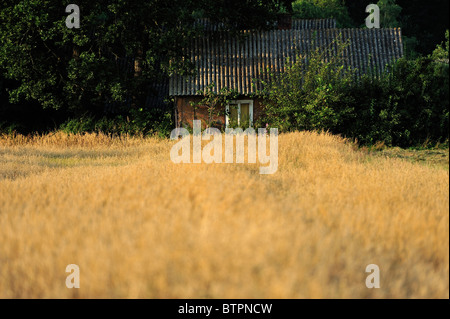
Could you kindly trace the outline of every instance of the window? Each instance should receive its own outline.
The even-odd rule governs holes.
[[[235,101],[231,101],[226,107],[226,118],[225,116],[226,123],[226,127],[229,128],[240,127],[245,128],[253,126],[253,100],[237,100]]]

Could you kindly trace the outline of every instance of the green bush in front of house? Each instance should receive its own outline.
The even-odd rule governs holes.
[[[356,138],[363,144],[372,144],[378,141],[384,141],[387,145],[408,146],[421,145],[428,142],[437,143],[445,142],[449,136],[449,69],[448,64],[437,62],[432,57],[423,57],[413,60],[401,59],[394,65],[390,74],[385,74],[379,79],[372,80],[367,77],[351,88],[350,93],[358,103],[354,105],[355,113],[352,118],[342,129],[342,133],[348,136]]]
[[[170,111],[152,110],[145,110],[140,108],[129,111],[127,115],[105,116],[98,118],[90,114],[86,114],[80,117],[67,120],[59,128],[63,131],[69,133],[79,133],[90,132],[103,133],[115,135],[121,135],[125,134],[134,135],[157,135],[161,137],[169,137],[170,133],[173,128],[173,120]]]
[[[316,50],[307,60],[301,58],[286,72],[265,83],[265,88],[261,93],[266,100],[265,115],[256,125],[265,126],[266,122],[272,127],[276,127],[282,132],[298,130],[323,130],[356,139],[362,144],[368,145],[383,141],[386,145],[415,146],[427,143],[440,143],[448,141],[449,133],[449,75],[448,56],[445,64],[445,57],[432,55],[411,60],[401,59],[387,68],[381,76],[366,75],[359,79],[356,78],[354,72],[343,68],[343,51],[345,44],[339,43],[337,54],[331,55],[330,49]],[[446,50],[439,50],[440,55]]]
[[[298,61],[291,66],[288,71],[280,75],[273,75],[269,81],[263,84],[264,89],[261,93],[266,102],[265,113],[266,117],[261,119],[259,125],[266,123],[273,127],[277,127],[280,131],[303,130],[324,130],[339,131],[342,122],[354,112],[352,108],[353,102],[348,100],[352,98],[348,91],[355,78],[354,71],[344,68],[341,58],[345,45],[339,42],[337,55],[329,48],[324,49],[318,48],[307,57],[299,56]]]

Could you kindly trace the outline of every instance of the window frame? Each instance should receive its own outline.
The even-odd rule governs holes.
[[[241,115],[241,104],[249,104],[249,127],[253,127],[253,100],[233,100],[228,103],[227,102],[226,109],[225,120],[226,128],[229,128],[229,124],[230,118],[229,114],[230,108],[230,104],[237,104],[238,106],[237,111],[238,109],[238,125],[240,125]]]

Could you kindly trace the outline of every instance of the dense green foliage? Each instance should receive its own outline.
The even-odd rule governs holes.
[[[332,18],[336,19],[337,27],[344,28],[349,28],[354,26],[354,23],[350,17],[347,9],[343,0],[298,0],[292,3],[292,7],[294,15],[294,18],[310,19]]]
[[[380,7],[380,24],[382,28],[395,27],[402,27],[403,41],[405,48],[405,55],[409,58],[415,58],[421,55],[429,55],[436,45],[442,41],[445,30],[449,28],[449,0],[433,0],[429,1],[417,0],[361,0],[355,1],[333,0],[296,0],[293,4],[294,16],[298,18],[335,18],[337,22],[338,27],[365,27],[365,19],[368,15],[365,11],[366,6],[370,4],[375,3]]]
[[[263,96],[267,99],[266,116],[260,120],[260,125],[266,123],[283,131],[302,130],[326,130],[352,138],[356,138],[361,144],[372,144],[381,140],[389,145],[409,146],[432,142],[439,143],[447,141],[449,137],[449,76],[448,51],[439,46],[433,55],[412,60],[402,59],[398,61],[380,76],[365,76],[359,79],[355,78],[352,72],[342,69],[342,55],[338,54],[327,60],[323,58],[327,50],[318,50],[312,54],[307,64],[303,58],[298,61],[285,73],[275,77],[271,82],[267,83]],[[448,49],[448,32],[446,46]],[[441,61],[447,59],[447,64]]]
[[[403,35],[406,36],[410,46],[410,56],[423,55],[427,55],[431,53],[437,44],[444,40],[444,34],[445,30],[449,29],[449,6],[450,2],[447,0],[396,0],[395,2],[401,9],[400,13],[396,17],[397,22],[401,25]],[[375,3],[379,1],[371,0],[348,0],[344,2],[348,10],[349,14],[356,26],[360,26],[364,24],[364,20],[367,16],[365,9],[368,4]],[[398,12],[394,9],[393,13]]]
[[[66,109],[80,115],[87,111],[97,114],[102,112],[105,101],[122,102],[125,97],[138,95],[147,88],[145,84],[156,79],[161,71],[169,72],[182,58],[181,50],[184,43],[179,24],[187,19],[182,9],[184,1],[175,1],[175,10],[164,1],[85,1],[81,7],[81,29],[70,29],[66,27],[64,10],[69,1],[41,1],[8,1],[2,2],[0,14],[0,40],[2,44],[0,54],[0,65],[5,71],[5,77],[18,81],[16,86],[9,91],[12,104],[25,100],[38,102],[43,108]],[[121,68],[119,58],[136,57],[141,60],[142,73],[138,76]]]
[[[287,72],[280,75],[274,73],[268,82],[263,83],[264,89],[261,93],[267,104],[266,111],[267,118],[261,118],[262,124],[267,123],[281,131],[298,130],[317,130],[328,129],[334,131],[338,129],[344,119],[353,112],[347,91],[353,82],[354,76],[352,70],[344,70],[342,60],[344,44],[338,43],[339,50],[337,54],[330,48],[318,48],[306,58],[299,55],[297,62],[292,65]]]
[[[128,0],[75,1],[81,8],[81,29],[68,29],[65,24],[67,0],[5,0],[0,3],[0,131],[29,133],[36,131],[42,132],[58,128],[71,132],[100,131],[118,134],[154,134],[167,135],[173,124],[171,107],[145,107],[146,99],[153,85],[174,73],[189,73],[193,71],[185,56],[184,47],[200,32],[193,22],[198,18],[209,18],[214,22],[221,22],[231,32],[242,29],[262,29],[270,27],[278,12],[292,12],[295,18],[336,18],[338,27],[364,27],[365,7],[372,2],[380,6],[382,27],[402,27],[406,49],[406,58],[399,61],[379,78],[365,77],[356,81],[351,70],[343,70],[339,53],[330,59],[322,59],[328,52],[318,50],[307,64],[302,58],[285,74],[274,78],[261,94],[268,98],[267,117],[255,125],[268,123],[284,131],[303,129],[326,130],[356,138],[362,143],[369,144],[379,141],[402,146],[424,143],[427,139],[437,142],[448,139],[448,31],[446,44],[435,46],[443,40],[444,30],[448,29],[448,0],[442,0],[367,0],[355,1],[333,0],[251,0],[241,1],[219,0],[215,1],[201,0]],[[210,105],[210,126],[216,107],[216,101],[225,98],[223,93],[216,96],[206,94],[203,102]],[[105,105],[117,105],[112,112]]]
[[[67,29],[65,22],[68,15],[65,11],[66,6],[73,1],[63,0],[24,0],[20,1],[6,0],[0,3],[0,77],[9,81],[1,81],[0,122],[10,122],[10,115],[18,105],[38,105],[42,110],[49,109],[59,110],[66,118],[88,118],[102,119],[107,115],[111,121],[115,116],[119,122],[127,116],[141,123],[136,111],[143,108],[152,83],[159,83],[162,79],[176,72],[183,74],[192,71],[192,66],[187,61],[183,49],[199,32],[194,23],[196,17],[210,18],[214,22],[222,22],[231,32],[243,28],[267,28],[276,18],[276,14],[288,1],[269,1],[249,0],[245,1],[167,0],[125,0],[77,1],[81,11],[80,28]],[[104,113],[105,104],[130,105],[134,112],[122,107],[120,117]],[[3,123],[3,127],[11,127],[12,123]],[[156,121],[153,126],[159,126]]]
[[[385,74],[380,80],[372,80],[365,78],[359,85],[355,85],[351,94],[358,98],[357,111],[344,134],[351,137],[355,137],[363,143],[372,144],[378,141],[383,141],[390,145],[405,146],[445,142],[449,136],[448,124],[449,116],[449,84],[448,65],[437,62],[428,57],[423,57],[410,61],[403,59],[397,62],[394,66],[391,74]]]
[[[114,135],[121,135],[125,134],[134,135],[157,135],[161,137],[168,137],[173,127],[173,122],[170,113],[157,110],[145,110],[142,108],[137,109],[131,109],[127,116],[119,115],[112,118],[104,116],[99,118],[88,113],[82,116],[68,120],[60,125],[59,129],[68,133],[100,132],[107,133]]]

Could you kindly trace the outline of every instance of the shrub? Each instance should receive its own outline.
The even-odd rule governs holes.
[[[439,51],[439,58],[434,56],[422,57],[413,60],[401,59],[389,67],[379,76],[366,75],[356,81],[352,70],[343,70],[342,51],[345,45],[340,43],[336,54],[329,49],[317,49],[307,58],[301,58],[283,74],[274,77],[265,84],[265,88],[261,93],[266,100],[265,115],[259,123],[268,123],[281,131],[304,130],[326,130],[358,140],[360,144],[370,145],[383,141],[386,145],[415,146],[430,142],[439,143],[447,141],[449,136],[449,66],[442,57],[444,49]]]
[[[163,111],[154,109],[146,110],[141,108],[137,109],[133,109],[126,115],[118,115],[114,117],[109,117],[105,116],[98,118],[90,114],[86,114],[78,118],[70,119],[60,126],[60,129],[69,133],[100,132],[108,134],[117,135],[129,134],[132,135],[152,135],[156,134],[161,137],[169,137],[173,124],[171,114],[167,111]]]
[[[323,49],[319,47],[308,57],[299,56],[297,61],[284,74],[272,76],[269,82],[263,83],[265,88],[261,93],[266,102],[265,109],[265,117],[260,120],[265,123],[282,131],[301,130],[324,130],[339,131],[342,122],[346,122],[346,118],[353,113],[349,99],[353,98],[347,92],[354,80],[354,72],[349,69],[345,70],[342,61],[342,56],[345,46],[342,42],[337,44],[337,53],[330,48]]]
[[[409,146],[421,144],[427,141],[442,142],[448,139],[449,132],[448,127],[449,113],[449,83],[448,64],[437,62],[430,57],[423,57],[413,60],[401,59],[394,64],[391,73],[385,73],[378,79],[363,78],[358,84],[353,86],[350,93],[358,103],[355,107],[355,121],[346,125],[345,134],[356,138],[364,144],[372,144],[378,141],[384,141],[387,145]]]

